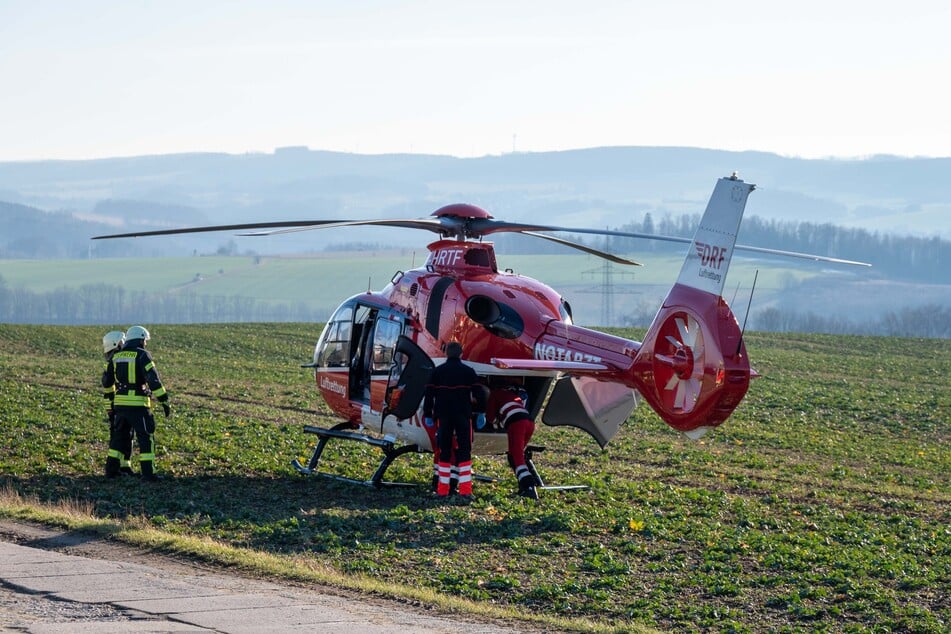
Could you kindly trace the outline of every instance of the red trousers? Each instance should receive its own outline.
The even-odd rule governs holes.
[[[523,418],[510,422],[506,428],[508,440],[508,452],[512,460],[513,468],[517,473],[520,467],[525,467],[525,448],[528,444],[535,430],[535,423],[530,419],[526,418]]]

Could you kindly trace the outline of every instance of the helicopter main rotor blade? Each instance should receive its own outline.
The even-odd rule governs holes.
[[[799,258],[832,263],[868,267],[873,265],[867,262],[855,261],[811,254],[773,249],[756,247],[744,245],[735,245],[735,249],[745,251]]]
[[[102,239],[155,236],[220,231],[236,230],[259,229],[281,227],[298,227],[305,226],[310,227],[320,225],[334,224],[347,221],[327,220],[301,220],[299,221],[284,221],[264,222],[209,226],[143,231],[95,236],[91,238],[95,240]]]
[[[484,219],[475,219],[468,227],[468,235],[475,237],[500,232],[516,232],[548,239],[552,237],[535,232],[546,231],[567,232],[581,234],[588,234],[635,238],[688,244],[692,243],[692,238],[635,232],[543,225],[533,225]],[[734,250],[806,259],[841,264],[870,267],[870,263],[863,262],[798,252],[736,244]]]
[[[631,260],[603,251],[575,242],[540,233],[528,231],[519,231],[521,234],[544,239],[588,253],[605,259],[618,264],[637,266],[642,266],[641,263]]]
[[[644,233],[509,222],[485,218],[468,218],[460,216],[441,216],[437,218],[407,219],[340,220],[308,220],[263,222],[143,231],[95,236],[93,240],[104,239],[169,235],[218,231],[269,230],[237,234],[245,236],[262,236],[296,232],[324,228],[351,226],[385,226],[427,230],[445,237],[454,237],[459,240],[470,238],[481,238],[487,235],[504,232],[520,233],[562,244],[622,264],[635,265],[639,263],[573,242],[537,232],[547,231],[635,238],[688,244],[692,242],[691,238]],[[798,258],[840,264],[870,267],[869,263],[791,251],[736,244],[734,250]]]
[[[455,236],[460,240],[468,238],[480,238],[497,232],[517,232],[526,233],[533,231],[560,230],[548,226],[517,223],[480,218],[468,218],[457,216],[441,216],[433,219],[420,219],[392,220],[384,219],[349,221],[328,221],[330,224],[311,225],[242,234],[246,236],[273,235],[344,226],[388,226],[429,230],[447,236]]]
[[[634,232],[630,232],[581,228],[559,227],[544,227],[535,229],[535,231],[560,231],[584,234],[605,235],[609,236],[626,237],[690,244],[693,240],[691,238]],[[872,267],[870,263],[805,253],[737,244],[733,248],[738,251],[744,251],[827,262],[833,263],[867,267]],[[504,228],[499,231],[519,231],[516,229]],[[540,234],[536,234],[540,237],[547,237]],[[505,223],[509,225],[514,225],[514,223]]]
[[[242,236],[267,236],[306,231],[317,229],[331,228],[349,226],[387,226],[403,228],[421,229],[443,234],[453,232],[437,219],[423,219],[393,220],[379,219],[377,220],[361,220],[329,221],[319,224],[310,224],[287,228],[238,234]]]

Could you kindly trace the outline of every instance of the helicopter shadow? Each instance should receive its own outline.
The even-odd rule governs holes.
[[[166,478],[154,483],[129,476],[111,479],[92,475],[70,476],[47,474],[26,477],[2,476],[0,488],[54,507],[75,509],[98,518],[143,519],[155,528],[199,536],[207,536],[228,544],[281,554],[330,551],[377,544],[397,549],[415,549],[429,545],[473,544],[540,533],[570,533],[568,521],[536,502],[494,490],[476,491],[475,502],[467,506],[455,495],[447,499],[433,497],[428,485],[373,488],[317,476],[303,477],[296,474],[272,476],[202,475]]]

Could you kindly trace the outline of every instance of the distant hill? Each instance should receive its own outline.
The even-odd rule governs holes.
[[[90,241],[90,236],[143,229],[293,219],[423,218],[447,203],[468,202],[482,206],[498,219],[570,226],[687,233],[703,209],[717,178],[734,172],[759,186],[749,203],[739,242],[872,261],[874,269],[861,271],[831,269],[835,280],[792,281],[775,298],[758,298],[758,307],[778,310],[771,329],[794,327],[815,312],[825,319],[863,321],[880,319],[888,310],[951,305],[951,276],[947,272],[951,235],[951,160],[879,156],[861,160],[806,160],[765,153],[658,147],[608,147],[559,152],[519,153],[473,158],[409,154],[361,155],[285,147],[270,154],[188,154],[75,161],[0,162],[0,258],[77,258],[268,254],[386,246],[419,250],[432,236],[411,230],[370,227],[294,233],[262,238],[219,233],[112,241]],[[494,236],[499,254],[563,252],[564,247],[510,235]],[[665,246],[638,240],[620,245],[621,250],[634,254],[664,250]],[[601,303],[594,295],[578,297],[577,303]],[[840,328],[837,321],[822,326]],[[650,312],[656,307],[644,298]]]
[[[407,154],[365,155],[287,148],[268,154],[188,154],[72,161],[0,162],[0,199],[46,210],[82,214],[105,211],[127,227],[303,218],[425,216],[446,203],[463,201],[481,205],[497,217],[518,221],[544,216],[549,222],[594,227],[619,226],[650,211],[656,217],[701,212],[716,178],[734,171],[759,186],[747,212],[767,219],[825,222],[877,231],[951,238],[951,159],[923,159],[880,156],[862,160],[822,160],[789,158],[767,153],[655,147],[612,147],[558,152],[519,153],[473,158]],[[288,238],[280,248],[298,249],[303,244],[323,244],[333,239],[312,233],[303,241]],[[368,228],[354,240],[378,241],[380,233]],[[214,245],[221,237],[205,237]]]

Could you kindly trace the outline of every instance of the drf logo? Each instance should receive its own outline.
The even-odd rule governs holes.
[[[702,266],[706,266],[719,269],[728,251],[727,247],[714,246],[700,242],[696,242],[695,247]]]
[[[432,253],[430,264],[436,266],[454,266],[462,259],[464,251],[461,249],[442,249]]]

